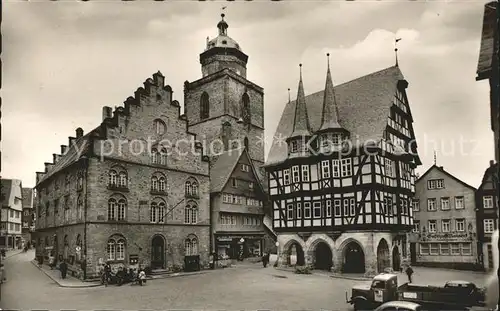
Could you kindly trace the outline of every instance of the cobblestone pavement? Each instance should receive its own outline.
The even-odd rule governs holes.
[[[10,280],[2,285],[2,299],[0,303],[1,309],[36,310],[163,310],[171,309],[194,310],[331,310],[351,310],[345,302],[345,292],[360,281],[331,278],[326,274],[308,275],[298,275],[269,267],[265,269],[259,264],[251,265],[243,265],[206,274],[148,281],[144,287],[127,285],[120,287],[115,286],[88,288],[61,288],[31,263],[32,254],[23,253],[6,260],[6,267],[10,273]],[[440,282],[445,280],[443,276],[463,279],[475,273],[470,272],[444,272],[434,269],[429,272],[420,272],[417,266],[415,277],[428,275]]]

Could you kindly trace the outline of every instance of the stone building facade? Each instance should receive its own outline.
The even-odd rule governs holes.
[[[433,165],[417,180],[415,196],[413,203],[414,231],[418,236],[417,242],[411,245],[411,249],[414,265],[442,267],[451,267],[459,269],[479,269],[477,241],[478,241],[476,219],[476,213],[475,188],[463,182],[446,171],[440,166]]]
[[[15,179],[1,179],[1,195],[2,197],[0,209],[1,208],[0,214],[1,218],[0,223],[0,248],[15,249],[22,247],[22,213],[23,209],[22,198],[22,184],[21,180]]]
[[[22,188],[23,211],[22,218],[22,238],[24,242],[31,242],[32,240],[31,234],[34,230],[34,219],[33,202],[35,193],[32,188]]]

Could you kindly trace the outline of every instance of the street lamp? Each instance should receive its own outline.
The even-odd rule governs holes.
[[[280,256],[279,251],[279,244],[278,240],[275,244],[275,245],[277,248],[277,257],[275,265],[276,267],[278,266],[279,256]]]

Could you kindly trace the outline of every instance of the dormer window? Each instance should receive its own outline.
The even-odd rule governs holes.
[[[298,152],[299,148],[298,147],[298,141],[292,141],[290,144],[290,151],[291,153],[295,153]]]
[[[222,44],[227,44],[227,42],[228,41],[224,40],[223,39]]]

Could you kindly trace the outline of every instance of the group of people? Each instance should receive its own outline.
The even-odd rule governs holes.
[[[120,266],[117,272],[113,274],[111,267],[109,263],[104,263],[102,267],[102,272],[101,281],[105,286],[111,283],[115,283],[119,286],[123,285],[124,283],[135,282],[139,283],[141,285],[146,282],[146,274],[143,268],[139,268],[139,272],[137,274],[137,270],[130,268],[129,267],[128,272],[126,268]]]

